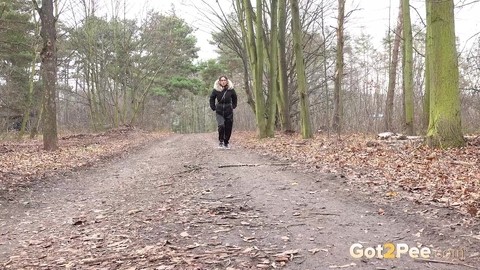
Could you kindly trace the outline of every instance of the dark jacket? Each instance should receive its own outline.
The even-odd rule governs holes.
[[[235,91],[233,87],[233,84],[229,79],[227,84],[223,89],[218,80],[214,83],[214,88],[210,96],[209,103],[210,101],[210,106],[212,110],[216,111],[216,113],[224,116],[230,118],[230,116],[233,116],[233,111],[237,106],[237,96]],[[214,103],[216,99],[217,103]]]

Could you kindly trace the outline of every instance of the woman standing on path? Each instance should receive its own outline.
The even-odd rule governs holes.
[[[218,130],[219,146],[221,148],[229,149],[229,141],[231,136],[233,125],[233,109],[235,109],[237,105],[237,96],[232,82],[225,76],[220,76],[218,80],[214,84],[214,88],[210,96],[210,106],[213,111],[216,111],[216,118],[218,126]],[[218,102],[215,105],[215,100]]]

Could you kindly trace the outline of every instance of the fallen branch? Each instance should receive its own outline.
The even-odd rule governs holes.
[[[290,163],[271,163],[267,164],[235,164],[219,165],[218,168],[236,167],[249,167],[266,166],[288,166],[292,164]]]
[[[311,213],[307,213],[313,215],[317,215],[332,216],[340,216],[339,214],[333,213],[327,213],[313,212],[309,212]]]
[[[456,265],[468,267],[474,269],[478,269],[474,266],[473,266],[463,263],[458,262],[454,262],[438,260],[431,259],[415,258],[415,261],[420,262],[424,262],[437,263],[441,264]]]

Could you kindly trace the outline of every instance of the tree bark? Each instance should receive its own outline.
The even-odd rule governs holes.
[[[431,39],[432,43],[430,47],[431,51],[430,58],[430,77],[431,81],[429,126],[426,141],[430,147],[439,147],[443,148],[456,147],[461,147],[465,145],[465,140],[462,133],[460,96],[458,63],[455,39],[454,16],[454,5],[453,0],[426,0],[431,10],[430,14],[431,18],[427,21],[431,23]]]
[[[309,100],[307,92],[307,85],[304,59],[302,41],[302,32],[299,9],[298,0],[290,0],[291,5],[292,19],[292,27],[294,50],[296,67],[298,92],[300,101],[301,132],[304,139],[309,138],[313,136],[311,129],[310,117],[309,108]]]
[[[262,23],[263,19],[263,8],[262,10],[263,2],[262,0],[257,1],[256,6],[257,12],[254,21],[254,15],[252,6],[250,0],[242,0],[242,4],[240,12],[244,12],[246,24],[246,45],[249,58],[250,67],[252,71],[253,79],[255,103],[255,112],[257,127],[257,134],[260,138],[264,138],[268,135],[266,133],[265,106],[265,100],[263,94],[263,70],[264,52],[263,27]],[[254,22],[255,20],[255,29],[253,21]]]
[[[413,81],[413,42],[411,22],[410,13],[410,9],[409,0],[402,0],[403,26],[403,38],[404,36],[403,51],[404,62],[403,69],[403,76],[404,99],[405,120],[404,118],[405,132],[408,135],[414,135],[414,104]]]
[[[392,123],[394,102],[397,72],[400,45],[402,37],[403,19],[401,4],[401,1],[400,4],[399,13],[398,17],[397,24],[394,35],[394,43],[392,53],[392,57],[389,69],[389,82],[388,86],[386,102],[385,111],[385,131],[393,131],[393,127]]]
[[[44,113],[42,129],[43,135],[43,145],[45,150],[49,151],[56,150],[58,147],[57,122],[56,113],[56,91],[57,69],[57,57],[56,34],[56,19],[54,15],[54,11],[53,0],[42,0],[42,5],[40,8],[36,0],[32,0],[40,17],[41,23],[41,28],[40,32],[43,42],[43,48],[41,52],[41,72],[44,91],[44,101],[43,103]]]
[[[269,88],[267,100],[267,106],[268,116],[266,130],[266,135],[269,137],[274,137],[275,126],[276,118],[277,105],[278,79],[278,15],[277,17],[278,9],[278,0],[271,0],[271,21],[270,42],[269,51],[270,49],[269,70],[270,71],[269,78]]]
[[[336,67],[334,83],[334,107],[332,125],[332,129],[338,134],[340,134],[342,129],[341,125],[343,112],[342,100],[341,99],[343,75],[344,69],[343,55],[344,45],[344,32],[345,10],[345,0],[338,0],[338,6],[337,29],[337,34],[336,57]]]
[[[267,137],[266,129],[265,108],[265,103],[263,93],[263,78],[264,56],[264,46],[263,23],[263,0],[256,0],[255,35],[256,55],[255,62],[255,93],[256,115],[258,131],[259,138],[263,138]],[[253,38],[253,32],[252,35]]]
[[[431,24],[432,26],[431,19],[431,2],[426,0],[426,18],[427,22],[426,31],[426,38],[425,45],[426,49],[425,58],[425,87],[423,105],[423,131],[426,133],[425,131],[428,130],[429,122],[430,101],[431,85],[431,80],[430,76],[431,72],[431,54],[432,50],[431,45],[432,45]]]
[[[279,42],[279,76],[279,98],[278,103],[281,126],[283,131],[293,131],[291,118],[290,115],[290,102],[288,86],[287,64],[286,47],[286,31],[287,21],[286,4],[286,0],[280,0],[278,7],[279,34],[278,38]]]

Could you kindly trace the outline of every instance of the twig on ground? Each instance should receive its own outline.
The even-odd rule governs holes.
[[[288,166],[292,164],[290,163],[270,163],[266,164],[235,164],[219,165],[218,168],[236,167],[249,167],[266,166]]]
[[[339,214],[333,213],[327,213],[313,212],[309,212],[311,213],[307,213],[313,215],[317,215],[332,216],[340,216]]]

